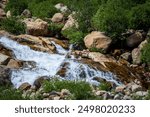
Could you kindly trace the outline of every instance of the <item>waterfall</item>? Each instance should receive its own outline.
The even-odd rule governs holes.
[[[116,76],[110,72],[105,72],[99,71],[95,69],[91,68],[87,65],[79,62],[73,57],[69,58],[65,56],[70,53],[70,50],[66,50],[59,45],[58,45],[53,42],[53,43],[56,47],[57,51],[57,54],[51,54],[37,51],[30,49],[31,48],[25,45],[22,45],[6,37],[1,37],[0,39],[0,43],[4,46],[8,48],[13,51],[14,55],[15,55],[16,59],[23,61],[33,61],[36,63],[36,67],[34,68],[28,67],[30,68],[25,68],[17,70],[12,70],[11,79],[11,80],[15,87],[19,87],[22,83],[27,82],[31,84],[33,84],[35,80],[39,77],[46,76],[52,77],[56,76],[58,71],[61,69],[61,65],[66,62],[67,63],[68,63],[66,70],[66,74],[64,78],[63,77],[59,77],[68,80],[84,80],[91,83],[99,83],[93,80],[91,80],[95,77],[99,77],[115,83],[118,85],[120,84],[115,80]]]

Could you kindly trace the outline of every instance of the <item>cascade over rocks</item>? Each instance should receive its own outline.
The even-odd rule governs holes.
[[[96,49],[107,50],[109,47],[112,41],[109,37],[105,36],[102,32],[94,31],[92,32],[90,33],[92,34],[88,34],[84,39],[85,46],[89,49],[93,49],[92,48]]]

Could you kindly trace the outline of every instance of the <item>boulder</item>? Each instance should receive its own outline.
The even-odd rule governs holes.
[[[148,94],[148,92],[146,91],[137,91],[136,94],[136,96],[147,96]]]
[[[44,77],[40,77],[35,80],[33,84],[35,87],[36,85],[36,89],[39,89],[45,80],[50,79],[46,76],[42,76]]]
[[[138,46],[144,39],[143,34],[141,32],[137,31],[136,32],[127,38],[127,46],[133,48]]]
[[[26,90],[30,89],[31,87],[31,85],[30,84],[26,82],[27,83],[23,83],[23,84],[19,86],[19,89],[23,91]]]
[[[130,52],[126,52],[122,54],[121,57],[126,60],[130,62],[132,58],[131,57],[131,53]]]
[[[5,11],[4,10],[0,8],[0,18],[7,16],[6,15]]]
[[[142,86],[135,84],[131,86],[131,91],[133,92],[142,91],[142,89],[143,91]]]
[[[94,31],[93,32],[87,35],[84,39],[85,46],[89,49],[96,48],[96,49],[107,50],[109,48],[112,41],[109,37],[105,36],[102,32]]]
[[[141,50],[138,48],[136,48],[132,50],[132,56],[133,64],[140,64],[141,62]]]
[[[145,45],[149,43],[147,42],[149,41],[145,40],[143,41],[142,41],[138,47],[141,51]]]
[[[68,11],[68,7],[62,3],[59,3],[55,5],[55,7],[58,11],[59,10],[64,13],[67,11]]]
[[[52,22],[57,23],[62,22],[64,18],[64,15],[61,13],[55,13],[51,20]]]
[[[27,18],[31,18],[32,16],[31,12],[27,9],[26,9],[22,12],[21,16],[23,16]]]
[[[18,69],[22,66],[21,63],[22,65],[21,61],[13,60],[15,59],[10,59],[10,60],[7,65],[8,68],[14,69]]]
[[[7,11],[6,16],[8,18],[12,17],[11,16],[11,11]]]
[[[0,84],[1,86],[6,85],[4,86],[9,85],[11,84],[10,74],[11,76],[11,70],[5,66],[0,65]]]
[[[0,53],[0,64],[1,64],[6,61],[9,57],[10,56],[5,55]]]
[[[48,23],[40,19],[36,19],[35,21],[32,19],[27,19],[23,21],[26,25],[27,26],[26,31],[27,34],[37,36],[46,36],[48,33]]]
[[[73,18],[72,14],[68,16],[68,19],[65,24],[63,28],[61,29],[64,30],[65,30],[74,26],[77,28],[79,27],[77,21]]]

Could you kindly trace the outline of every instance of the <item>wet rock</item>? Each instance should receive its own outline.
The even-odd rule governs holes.
[[[133,92],[142,91],[143,90],[141,86],[139,85],[135,84],[131,86],[132,93]]]
[[[32,16],[31,12],[27,9],[26,9],[22,12],[21,16],[23,16],[27,18],[31,18]]]
[[[1,64],[6,61],[9,57],[10,56],[5,55],[0,53],[0,64]]]
[[[29,35],[18,35],[20,36],[16,36],[12,38],[10,39],[12,39],[23,45],[26,45],[33,49],[33,50],[45,52],[52,53],[56,52],[56,48],[54,44],[51,42],[49,38],[38,37]]]
[[[39,89],[42,85],[44,81],[48,79],[48,77],[47,76],[43,76],[43,77],[38,78],[34,81],[33,85],[36,86],[36,89]]]
[[[133,47],[131,48],[136,47],[144,40],[143,34],[141,32],[137,31],[136,32],[127,38],[127,46],[129,47]]]
[[[137,91],[136,94],[136,96],[147,96],[148,94],[148,92],[146,91]]]
[[[21,61],[13,60],[15,59],[10,59],[10,60],[7,65],[8,68],[15,69],[19,69],[22,65]]]
[[[22,61],[22,65],[23,63],[22,67],[25,68],[36,68],[36,62],[32,61]]]
[[[62,22],[64,18],[64,15],[61,13],[55,13],[51,20],[52,22],[57,23]]]
[[[93,31],[92,33],[87,35],[84,39],[85,46],[89,49],[96,48],[96,49],[100,49],[104,50],[104,51],[108,49],[112,41],[109,37],[105,36],[102,32]]]
[[[19,89],[23,91],[23,90],[27,90],[31,88],[31,85],[30,84],[26,82],[27,83],[23,83],[23,84],[19,86]]]
[[[140,64],[141,62],[141,50],[138,48],[136,48],[132,50],[132,59],[134,64]]]
[[[0,85],[2,86],[6,85],[4,86],[12,84],[11,81],[10,77],[11,75],[11,70],[5,66],[0,65]]]
[[[131,55],[131,53],[130,52],[126,52],[122,54],[121,57],[126,60],[130,62],[132,58]]]
[[[48,33],[48,23],[40,19],[37,19],[34,21],[30,19],[27,19],[23,21],[26,25],[27,26],[26,31],[27,34],[37,36],[46,36]]]
[[[69,49],[69,47],[70,45],[68,40],[61,40],[54,38],[50,38],[50,41],[53,41],[57,44],[61,46],[65,49]]]

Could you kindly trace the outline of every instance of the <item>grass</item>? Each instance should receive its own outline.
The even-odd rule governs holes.
[[[23,98],[22,96],[22,92],[21,91],[16,89],[11,86],[0,86],[0,100],[25,100],[29,98]]]
[[[69,81],[63,80],[64,81],[56,80],[53,80],[49,81],[45,81],[43,85],[45,93],[46,92],[57,91],[61,91],[63,89],[68,89],[73,96],[72,99],[81,100],[92,99],[96,99],[96,98],[93,93],[90,84],[87,83],[82,81],[76,81],[78,82],[73,81]]]

